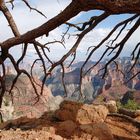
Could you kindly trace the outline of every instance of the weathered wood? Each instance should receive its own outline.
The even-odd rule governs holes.
[[[14,37],[7,40],[1,43],[2,48],[6,48],[8,49],[16,45],[23,43],[28,42],[32,40],[45,34],[48,35],[50,31],[54,30],[56,28],[70,19],[78,14],[83,11],[94,10],[101,10],[109,12],[111,14],[120,14],[129,13],[136,14],[140,14],[140,0],[93,0],[73,0],[65,9],[65,10],[44,24],[39,27],[32,30],[18,37]]]
[[[115,14],[126,13],[136,13],[140,14],[140,0],[75,0],[78,1],[80,4],[81,2],[82,7],[83,7],[82,9],[86,11],[93,9],[103,10],[104,11],[108,11]]]
[[[121,115],[122,114],[129,116],[133,118],[137,117],[136,113],[135,112],[135,111],[125,109],[121,108],[123,109],[119,109],[118,111]]]

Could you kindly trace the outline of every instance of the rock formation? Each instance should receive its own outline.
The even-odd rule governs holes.
[[[83,93],[85,97],[83,101],[87,103],[91,103],[98,95],[103,94],[103,96],[109,100],[118,100],[128,91],[132,89],[137,90],[140,94],[140,75],[138,75],[132,80],[127,83],[128,80],[136,73],[140,71],[140,69],[139,65],[136,65],[131,72],[128,72],[133,64],[129,58],[123,58],[117,60],[117,66],[115,63],[111,63],[108,67],[108,72],[106,78],[104,79],[101,78],[104,71],[100,71],[104,66],[107,61],[105,61],[101,62],[97,65],[84,77],[83,76],[82,87],[82,93]],[[67,99],[70,99],[75,100],[79,99],[79,91],[80,69],[83,63],[82,60],[81,62],[75,63],[69,68],[65,68],[66,71],[64,79],[65,84],[68,95]],[[63,96],[65,95],[63,86],[62,85],[62,70],[58,69],[52,77],[50,77],[46,82],[46,86],[47,84],[50,88],[54,96],[59,95]],[[90,61],[89,61],[85,67],[85,71],[89,68],[93,66],[96,62]]]
[[[31,140],[50,140],[48,139],[55,140],[110,140],[139,140],[140,138],[140,122],[136,121],[135,118],[132,118],[128,116],[116,113],[108,114],[106,113],[108,112],[106,106],[102,105],[88,105],[86,104],[69,101],[65,101],[61,103],[61,107],[55,113],[47,112],[43,114],[40,118],[33,118],[31,119],[23,117],[12,121],[12,120],[4,123],[0,125],[1,132],[0,133],[0,139],[3,140],[26,140],[24,139]],[[139,111],[137,111],[136,115],[140,116]]]
[[[108,109],[105,106],[101,105],[92,105],[91,103],[91,105],[80,103],[75,102],[71,101],[65,101],[60,105],[60,109],[57,111],[56,112],[56,116],[58,119],[62,121],[71,120],[79,124],[87,124],[99,122],[103,122],[105,119],[108,113]]]
[[[117,105],[116,101],[111,100],[109,101],[104,104],[108,109],[110,113],[117,113],[118,109],[117,110]]]
[[[51,93],[50,89],[45,86],[44,88],[43,95],[40,95],[39,98],[39,102],[37,96],[35,93],[34,89],[31,84],[29,78],[23,75],[22,76],[21,75],[16,83],[11,95],[8,94],[10,93],[6,93],[4,97],[2,106],[1,110],[4,121],[11,119],[20,118],[18,117],[26,116],[29,118],[39,117],[45,112],[50,110],[54,110],[58,108],[59,103],[63,100],[62,97],[53,97],[52,93]],[[6,78],[6,85],[8,89],[9,89],[15,76],[13,75],[7,75]],[[37,83],[41,85],[41,81],[35,79]],[[36,86],[39,93],[40,89],[41,90],[39,86]]]
[[[67,93],[67,97],[68,99],[77,100],[79,99],[79,88],[80,76],[79,72],[80,74],[80,69],[77,68],[74,70],[66,73],[65,76],[64,80],[66,88]],[[65,96],[66,93],[64,92],[64,88],[62,84],[62,76],[61,78],[62,74],[61,71],[60,71],[55,74],[57,75],[52,75],[52,77],[51,77],[46,81],[46,85],[51,89],[53,95],[56,96],[58,95]],[[94,90],[92,85],[92,81],[90,80],[92,80],[90,75],[88,75],[84,77],[82,83],[83,83],[82,86],[82,94],[83,92],[85,99],[83,99],[87,102],[89,102],[93,100],[93,96]]]

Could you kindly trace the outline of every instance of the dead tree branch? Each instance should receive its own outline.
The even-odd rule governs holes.
[[[84,63],[81,68],[80,73],[80,96],[82,97],[83,95],[81,87],[84,76],[100,63],[103,58],[107,55],[113,55],[105,65],[102,69],[104,72],[102,76],[105,77],[108,70],[108,67],[113,61],[116,65],[116,70],[119,70],[117,63],[115,61],[119,56],[127,42],[133,34],[140,26],[140,0],[135,1],[133,0],[126,1],[122,0],[113,1],[111,0],[73,0],[62,12],[38,27],[23,34],[20,33],[12,15],[6,4],[4,0],[0,0],[0,10],[3,14],[7,20],[12,31],[15,36],[11,38],[7,38],[4,42],[0,42],[0,64],[2,67],[2,75],[0,75],[0,87],[1,91],[0,98],[0,105],[1,107],[3,97],[6,90],[5,83],[6,68],[5,67],[5,59],[9,58],[17,74],[10,89],[10,94],[13,89],[18,79],[21,74],[25,74],[29,79],[34,89],[38,99],[39,99],[39,94],[42,94],[46,80],[57,66],[61,66],[62,70],[62,83],[67,96],[67,92],[65,84],[65,69],[64,65],[67,59],[71,56],[73,56],[73,58],[69,64],[69,68],[72,65],[76,57],[77,50],[85,36],[111,15],[125,14],[126,13],[132,14],[132,16],[123,21],[117,23],[115,27],[110,31],[108,35],[95,46],[93,47],[89,47],[88,51],[89,53]],[[62,57],[62,58],[54,62],[54,61],[50,59],[47,53],[51,53],[50,48],[47,46],[57,43],[61,44],[65,49],[66,45],[66,36],[70,34],[72,28],[78,29],[78,34],[75,36],[77,37],[75,42],[67,52]],[[43,44],[36,40],[38,39],[36,38],[46,35],[46,38],[48,38],[50,32],[58,27],[63,24],[68,27],[65,32],[61,36],[61,41],[57,40],[46,42]],[[37,54],[38,58],[34,60],[32,64],[30,73],[20,67],[20,65],[27,53],[28,49],[31,44],[34,48]],[[90,10],[102,10],[102,14],[97,16],[93,15],[91,17],[88,21],[86,21],[81,24],[75,24],[69,21],[71,19],[76,16],[80,13],[84,11],[88,11]],[[91,67],[85,70],[85,67],[95,52],[104,45],[108,40],[108,42],[105,46],[105,50],[101,55],[98,61]],[[39,61],[42,65],[41,69],[44,74],[43,80],[41,86],[37,83],[34,77],[33,72],[35,65]],[[23,44],[23,51],[21,56],[16,61],[12,55],[11,55],[9,50],[14,47]],[[131,71],[138,62],[140,53],[139,44],[138,42],[132,52],[132,59],[134,62],[130,70]],[[27,0],[21,0],[30,10],[34,10],[43,16],[46,17],[43,13],[35,8],[33,8]],[[116,43],[130,22],[135,23],[130,26],[130,30],[124,35],[118,43]],[[11,4],[14,9],[14,0],[9,1]],[[38,93],[36,85],[41,88],[40,93]],[[116,32],[116,34],[113,40],[111,38]],[[138,71],[132,78],[138,74]],[[49,67],[45,65],[48,63]]]

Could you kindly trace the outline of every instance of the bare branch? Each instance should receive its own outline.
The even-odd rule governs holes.
[[[0,6],[0,10],[2,11],[6,18],[9,24],[9,25],[11,28],[13,32],[16,37],[20,36],[20,34],[16,24],[10,12],[6,6],[4,1],[2,0],[2,2]]]
[[[116,44],[115,48],[117,48],[119,45],[119,48],[117,52],[114,57],[113,57],[109,60],[105,66],[105,71],[103,75],[103,77],[105,77],[105,73],[106,75],[108,65],[118,57],[122,50],[124,46],[127,41],[131,36],[133,33],[134,31],[135,33],[135,29],[136,31],[140,24],[140,18],[139,18],[132,28],[131,28],[127,34],[119,44]]]
[[[42,12],[35,8],[31,7],[29,3],[28,4],[27,0],[22,0],[30,10],[34,10],[35,11],[46,18],[47,18]]]
[[[64,78],[65,76],[65,71],[63,63],[61,64],[62,70],[62,83],[64,90],[64,91],[66,95],[65,97],[67,97],[67,92],[65,82]]]
[[[21,35],[16,24],[12,15],[8,9],[6,5],[4,0],[0,0],[0,10],[6,18],[13,33],[14,37],[8,39],[0,43],[0,64],[2,68],[2,73],[0,76],[0,87],[1,91],[0,98],[0,107],[2,102],[2,99],[6,90],[5,83],[5,60],[8,58],[12,64],[16,72],[16,75],[14,79],[9,92],[12,93],[13,88],[14,88],[19,77],[22,74],[26,75],[29,79],[35,91],[37,98],[37,102],[39,99],[39,95],[43,93],[44,86],[47,78],[51,75],[53,71],[57,66],[61,66],[62,70],[62,84],[67,97],[67,91],[65,83],[65,68],[64,64],[71,56],[73,57],[71,61],[68,66],[69,67],[72,65],[77,56],[77,50],[86,35],[97,27],[101,23],[110,16],[116,14],[120,14],[129,13],[133,14],[132,16],[116,24],[116,25],[96,46],[92,46],[88,48],[87,52],[89,53],[85,61],[81,67],[80,72],[80,83],[79,87],[75,91],[79,90],[80,92],[79,98],[80,97],[84,98],[82,91],[82,84],[84,76],[99,64],[103,60],[106,55],[111,57],[105,65],[101,70],[101,74],[105,77],[108,71],[109,66],[112,62],[116,65],[116,70],[125,76],[123,72],[120,68],[118,63],[115,61],[123,50],[124,46],[131,36],[137,30],[140,25],[140,0],[134,1],[129,1],[119,0],[115,1],[109,0],[74,0],[59,14],[42,25],[28,32]],[[72,35],[71,31],[74,28],[79,31],[76,35],[75,42],[67,52],[59,60],[53,61],[48,55],[48,53],[51,53],[49,45],[56,45],[57,47],[61,45],[66,49],[66,42]],[[58,27],[63,24],[68,27],[61,36],[61,41],[57,40],[46,42],[44,44],[37,40],[37,38],[46,35],[47,41],[48,39],[49,33]],[[83,22],[79,24],[75,24],[71,21],[68,21],[83,11],[87,11],[91,10],[102,10],[103,12],[102,14],[97,16],[93,15],[88,21]],[[29,45],[33,45],[37,55],[37,60],[36,58],[31,65],[30,73],[26,69],[22,69],[22,65],[19,64],[24,60],[28,50]],[[105,46],[105,50],[99,55],[101,55],[98,61],[89,68],[86,68],[86,65],[89,61],[95,52],[104,45],[108,41],[110,41]],[[41,86],[36,80],[34,76],[34,68],[39,60],[41,64],[41,69],[44,75]],[[139,47],[140,43],[137,43],[131,54],[134,62],[129,71],[130,72],[139,61],[140,49]],[[10,53],[10,49],[15,46],[23,44],[23,51],[21,56],[16,60]],[[43,13],[35,8],[33,8],[27,0],[21,0],[30,10],[34,10],[45,17],[46,17]],[[127,27],[131,27],[124,36],[123,32]],[[14,0],[9,1],[11,4],[14,9]],[[140,73],[138,71],[132,78]],[[109,40],[114,35],[113,40]],[[135,24],[127,25],[132,22]],[[40,91],[36,90],[39,86]],[[123,35],[123,37],[120,36]]]

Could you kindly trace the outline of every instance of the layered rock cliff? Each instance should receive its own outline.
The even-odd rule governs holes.
[[[57,108],[59,103],[63,100],[62,97],[53,97],[52,93],[51,93],[50,89],[45,86],[43,91],[43,95],[40,95],[39,98],[37,96],[28,77],[23,75],[21,75],[17,81],[13,89],[11,94],[9,96],[9,93],[7,92],[4,97],[2,106],[1,111],[4,121],[11,119],[19,118],[19,117],[23,116],[27,116],[28,118],[39,117],[46,111],[52,110]],[[15,77],[14,75],[7,75],[6,78],[6,85],[7,89],[10,89],[12,82]],[[37,88],[38,94],[41,89],[41,87],[40,86],[36,86]],[[40,81],[35,78],[36,82],[40,85],[41,85],[41,81]]]

